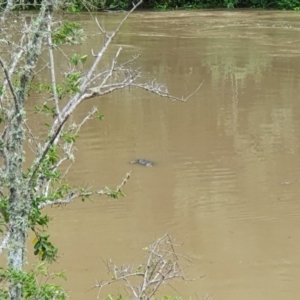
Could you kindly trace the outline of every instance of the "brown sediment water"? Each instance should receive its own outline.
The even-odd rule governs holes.
[[[128,171],[132,170],[132,176],[124,190],[126,197],[119,200],[95,197],[85,203],[79,201],[66,207],[47,210],[53,218],[50,228],[51,236],[59,249],[60,257],[55,269],[66,269],[68,281],[62,284],[70,291],[71,299],[96,299],[97,290],[89,290],[96,282],[106,278],[106,270],[103,261],[110,258],[121,264],[142,263],[143,254],[140,249],[167,232],[184,244],[182,251],[193,260],[186,272],[191,278],[206,275],[200,280],[183,283],[177,282],[165,293],[201,299],[207,294],[223,300],[268,300],[297,299],[300,294],[298,279],[300,275],[300,101],[300,20],[298,14],[291,12],[257,11],[210,11],[135,12],[124,25],[111,50],[119,46],[124,47],[119,62],[135,54],[142,54],[135,64],[143,69],[145,81],[156,78],[158,82],[166,83],[171,94],[187,96],[204,80],[202,88],[185,103],[171,101],[137,89],[125,90],[83,103],[74,117],[80,119],[95,105],[105,117],[103,121],[91,120],[83,127],[77,145],[76,161],[68,176],[71,183],[88,187],[117,186]],[[81,53],[89,53],[103,42],[97,27],[87,14],[78,17],[91,37],[79,49]],[[99,14],[99,20],[111,31],[122,14]],[[120,292],[126,295],[123,288],[116,284],[103,289],[101,297]],[[129,162],[138,158],[145,158],[154,162],[154,168],[146,168]]]

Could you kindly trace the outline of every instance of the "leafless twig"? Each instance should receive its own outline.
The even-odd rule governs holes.
[[[165,235],[157,239],[147,247],[143,249],[148,254],[145,263],[136,267],[130,266],[124,266],[118,267],[110,260],[105,264],[112,279],[98,282],[93,287],[99,289],[97,299],[99,299],[101,290],[106,286],[115,282],[124,282],[127,291],[134,300],[152,300],[162,284],[169,284],[169,282],[178,278],[185,281],[196,280],[194,279],[187,279],[183,273],[183,270],[179,263],[179,256],[176,254],[174,241],[169,234],[165,234]]]

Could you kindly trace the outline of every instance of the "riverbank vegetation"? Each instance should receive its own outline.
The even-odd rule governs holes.
[[[190,9],[202,9],[225,8],[229,9],[238,8],[251,8],[270,9],[291,10],[295,10],[300,9],[300,2],[297,0],[274,0],[276,1],[268,0],[150,0],[146,0],[142,6],[146,8],[163,9],[175,9],[179,8]]]
[[[237,8],[246,9],[266,9],[289,10],[300,11],[300,4],[299,0],[221,0],[144,0],[138,9],[158,9],[162,10],[173,9],[211,9],[215,8],[220,9],[224,8],[231,9]],[[128,10],[132,8],[132,1],[128,0],[91,0],[89,1],[73,0],[60,9],[66,9],[72,12],[89,11],[105,11],[124,10]],[[42,0],[20,0],[15,4],[15,9],[20,10],[37,9],[39,5],[41,5]],[[0,4],[3,9],[9,2],[2,0]]]

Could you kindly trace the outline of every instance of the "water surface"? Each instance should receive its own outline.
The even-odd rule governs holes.
[[[142,55],[136,64],[142,68],[146,81],[154,78],[167,84],[170,92],[177,96],[188,95],[204,80],[201,90],[185,103],[172,101],[135,89],[120,91],[107,97],[84,103],[74,118],[82,118],[95,104],[106,117],[102,122],[92,120],[83,128],[79,142],[76,162],[69,176],[71,183],[94,187],[117,186],[128,171],[132,170],[132,176],[125,188],[126,198],[116,200],[93,197],[93,202],[75,203],[65,208],[49,211],[54,219],[51,226],[52,235],[60,250],[59,269],[66,269],[68,280],[65,284],[73,299],[96,299],[97,290],[87,291],[97,280],[105,279],[106,271],[102,259],[112,258],[118,263],[140,263],[144,255],[140,250],[155,238],[167,232],[184,244],[182,251],[193,260],[185,272],[191,277],[206,276],[196,282],[174,283],[165,293],[201,299],[206,293],[218,299],[265,300],[297,299],[300,294],[298,279],[300,275],[300,207],[299,203],[300,185],[300,50],[300,16],[294,12],[252,11],[210,11],[140,12],[133,14],[123,28],[110,53],[121,45],[123,49],[121,60],[137,53]],[[95,24],[83,14],[80,18],[91,37],[80,48],[81,53],[89,53],[103,42]],[[99,19],[110,31],[120,18],[121,14],[100,14]],[[155,166],[151,168],[128,164],[137,157],[154,160]],[[102,297],[110,293],[125,292],[118,284],[103,291]]]

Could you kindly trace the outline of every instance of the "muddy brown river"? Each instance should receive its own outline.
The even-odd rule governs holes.
[[[79,201],[64,208],[48,209],[53,219],[50,229],[53,240],[59,248],[60,257],[55,269],[67,271],[67,280],[63,285],[69,291],[72,299],[96,299],[98,290],[89,290],[96,282],[108,277],[103,261],[110,258],[121,264],[142,264],[144,255],[140,249],[167,232],[184,246],[179,250],[191,259],[184,272],[191,278],[205,276],[198,280],[190,282],[174,281],[159,294],[178,295],[184,298],[204,299],[205,295],[223,300],[269,300],[298,299],[300,295],[300,93],[300,13],[265,11],[209,11],[139,12],[131,15],[110,51],[121,45],[123,49],[120,61],[136,53],[141,55],[136,65],[142,68],[146,80],[154,78],[168,86],[170,93],[177,96],[187,96],[204,80],[203,86],[187,103],[175,102],[135,89],[121,91],[83,104],[75,117],[82,117],[96,105],[105,116],[103,121],[92,120],[83,128],[77,146],[77,159],[68,177],[73,184],[97,187],[116,187],[127,172],[132,170],[132,176],[124,190],[126,197],[117,200],[97,197],[85,203]],[[97,27],[87,14],[79,17],[91,37],[80,48],[81,53],[88,53],[102,43]],[[121,19],[122,13],[99,14],[99,20],[110,30]],[[120,284],[109,286],[100,293],[103,300],[109,294],[126,293]],[[148,168],[128,162],[138,158],[144,158],[154,161],[154,167]]]

